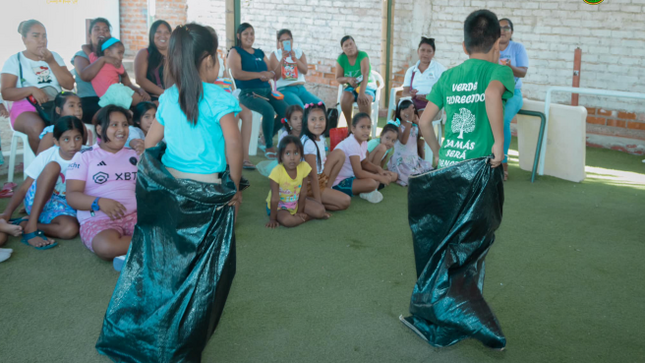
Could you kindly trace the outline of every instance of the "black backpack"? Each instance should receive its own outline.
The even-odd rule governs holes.
[[[330,129],[335,128],[338,126],[339,113],[338,108],[338,103],[336,106],[327,110],[327,127],[324,133],[324,136],[328,138],[329,136]]]

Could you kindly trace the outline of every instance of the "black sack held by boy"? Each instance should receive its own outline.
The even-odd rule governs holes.
[[[433,346],[442,347],[454,344],[465,338],[475,338],[490,348],[501,349],[505,347],[506,341],[498,321],[482,295],[485,270],[484,259],[495,238],[494,233],[501,224],[504,198],[502,168],[491,168],[486,157],[464,161],[442,169],[411,177],[409,181],[409,222],[412,230],[417,274],[418,279],[411,298],[410,309],[412,316],[402,319],[403,323]]]

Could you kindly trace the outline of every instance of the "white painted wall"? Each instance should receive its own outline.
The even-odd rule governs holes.
[[[111,22],[113,35],[119,37],[119,0],[28,0],[10,1],[4,0],[2,6],[3,20],[0,24],[0,60],[2,64],[11,56],[24,49],[21,37],[17,31],[19,23],[24,20],[35,19],[43,23],[47,29],[48,37],[48,48],[58,53],[68,62],[85,42],[85,19],[104,17]]]

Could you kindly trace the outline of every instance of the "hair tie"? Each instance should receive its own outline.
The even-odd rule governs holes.
[[[281,123],[283,124],[287,124],[287,119],[286,118],[282,118]]]
[[[318,106],[323,106],[323,102],[321,100],[318,104]]]
[[[392,120],[390,120],[386,123],[388,124],[395,125],[393,126],[400,127],[400,120],[396,119],[396,121]]]
[[[111,46],[118,42],[120,42],[119,39],[113,37],[111,38],[110,38],[103,43],[101,47],[101,50],[104,51]]]

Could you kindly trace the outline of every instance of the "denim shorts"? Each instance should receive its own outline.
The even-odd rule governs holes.
[[[350,196],[351,198],[353,195],[352,189],[353,183],[353,181],[357,178],[353,177],[351,177],[343,180],[337,185],[331,188],[342,192]]]
[[[349,86],[345,88],[344,91],[351,92],[354,96],[354,101],[357,102],[358,98],[358,94],[353,87]],[[373,96],[372,97],[372,101],[374,101],[375,100],[376,90],[371,88],[366,88],[365,93],[367,95]]]

